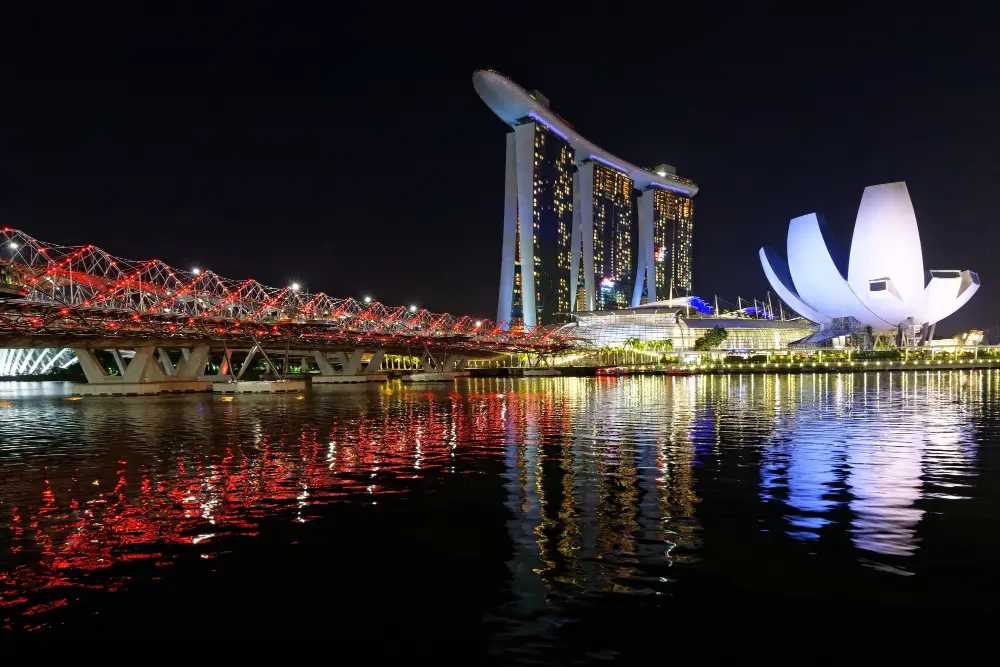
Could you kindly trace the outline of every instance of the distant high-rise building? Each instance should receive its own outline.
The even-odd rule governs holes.
[[[670,166],[647,170],[624,161],[588,142],[550,109],[548,99],[537,91],[528,92],[495,72],[479,71],[472,78],[478,94],[497,115],[514,129],[507,137],[506,178],[501,276],[497,320],[529,328],[554,321],[558,314],[579,310],[611,310],[665,298],[672,292],[688,294],[691,288],[691,199],[699,190],[691,180],[678,178]]]

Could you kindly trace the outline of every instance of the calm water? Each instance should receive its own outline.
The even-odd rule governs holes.
[[[797,622],[821,631],[832,624],[860,626],[902,620],[919,625],[986,622],[996,609],[1000,581],[1000,371],[887,374],[596,379],[469,380],[446,386],[323,387],[306,396],[67,398],[64,384],[0,384],[0,631],[9,637],[113,636],[318,639],[376,654],[394,651],[473,654],[501,662],[601,662],[636,657],[682,630],[753,628],[779,635]]]

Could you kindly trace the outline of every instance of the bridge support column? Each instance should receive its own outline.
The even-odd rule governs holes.
[[[444,372],[449,372],[460,371],[464,371],[468,360],[467,356],[452,355],[445,360],[443,366]]]
[[[465,368],[468,358],[464,355],[450,355],[446,352],[436,355],[429,350],[425,348],[420,358],[420,371],[408,375],[404,375],[402,379],[407,382],[425,382],[452,381],[457,378],[471,375]]]
[[[155,348],[151,347],[136,348],[133,358],[129,362],[122,376],[122,381],[126,383],[158,382],[166,379],[166,375],[156,361],[155,356]]]
[[[109,376],[93,350],[81,348],[74,349],[88,383],[74,385],[73,393],[80,395],[133,395],[156,394],[168,392],[190,392],[207,390],[212,383],[199,380],[199,375],[203,372],[208,353],[208,346],[200,346],[189,352],[187,360],[183,358],[175,367],[165,350],[152,346],[136,348],[132,358],[127,364],[118,350],[112,350],[112,354],[121,376]]]
[[[169,356],[169,353],[163,348],[157,348],[157,357],[164,372],[167,376],[172,376],[176,372],[172,361]]]
[[[195,381],[203,376],[208,360],[210,348],[206,344],[192,348],[180,348],[180,357],[175,365],[172,360],[168,350],[164,348],[156,348],[156,358],[164,374],[169,380],[188,381]]]
[[[227,382],[232,380],[230,360],[231,351],[224,347],[219,365],[218,372],[213,374],[205,373],[198,378],[203,381],[220,382]]]
[[[289,380],[279,373],[274,363],[259,345],[253,345],[233,379],[211,383],[213,393],[232,394],[261,393],[292,393],[304,391],[306,387],[306,380]],[[279,379],[271,380],[260,380],[240,381],[244,374],[250,368],[257,354],[263,357],[266,365],[272,374]]]
[[[351,352],[347,359],[346,363],[342,366],[344,375],[358,375],[361,370],[361,365],[364,352],[363,348]]]
[[[125,367],[126,365],[120,352],[118,349],[112,349],[110,351],[117,367],[120,375],[123,376],[125,375]]]
[[[204,345],[191,348],[182,348],[181,352],[182,356],[178,363],[174,368],[173,375],[179,380],[194,380],[199,378],[204,374],[208,361],[210,350],[209,345]]]
[[[544,376],[561,376],[561,371],[552,366],[552,359],[547,355],[539,353],[535,355],[534,362],[530,354],[527,356],[528,368],[524,369],[522,373],[523,377]]]
[[[73,350],[83,371],[88,383],[98,383],[107,381],[111,379],[104,368],[97,359],[93,350],[81,348]]]
[[[336,372],[323,352],[319,350],[315,350],[313,353],[313,357],[320,371],[319,376],[332,376],[336,374]]]
[[[385,354],[385,350],[376,350],[366,367],[364,373],[370,375],[380,374],[382,364]]]
[[[387,381],[387,376],[380,371],[381,364],[385,350],[375,350],[367,366],[362,367],[363,359],[366,349],[357,349],[349,353],[341,352],[334,353],[334,360],[341,365],[341,371],[335,370],[323,351],[317,350],[313,351],[313,358],[316,362],[320,371],[320,375],[311,375],[312,384],[326,384],[372,382]]]

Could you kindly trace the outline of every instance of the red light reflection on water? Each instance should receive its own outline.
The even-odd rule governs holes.
[[[47,469],[38,503],[26,501],[23,492],[37,482],[23,478],[0,490],[0,500],[9,500],[16,490],[22,492],[20,506],[6,501],[0,508],[0,525],[8,524],[10,538],[0,572],[0,615],[7,630],[19,625],[17,617],[37,615],[68,604],[66,589],[94,589],[113,592],[127,586],[128,576],[90,578],[90,574],[135,561],[150,561],[159,567],[169,565],[180,549],[201,548],[221,536],[256,537],[263,518],[286,516],[301,523],[312,519],[309,508],[344,500],[376,502],[377,497],[407,492],[403,480],[419,478],[427,470],[451,471],[455,445],[473,445],[490,431],[502,430],[501,421],[512,414],[495,395],[469,396],[396,392],[385,410],[317,428],[306,427],[294,436],[261,434],[259,441],[232,442],[203,454],[191,446],[160,474],[138,462],[95,460],[94,468],[59,478]],[[109,491],[103,481],[113,476],[115,483]],[[201,557],[215,557],[210,550]],[[43,627],[24,624],[23,629]]]

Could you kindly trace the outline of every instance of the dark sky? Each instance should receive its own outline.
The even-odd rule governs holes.
[[[225,275],[281,285],[294,279],[336,296],[371,294],[388,303],[411,303],[464,314],[495,316],[499,271],[505,127],[476,96],[470,78],[478,68],[493,68],[549,97],[553,108],[596,144],[638,164],[670,163],[697,183],[694,266],[695,290],[705,297],[763,296],[767,287],[755,253],[760,244],[782,248],[789,218],[822,211],[846,245],[864,185],[906,180],[920,221],[926,268],[975,268],[984,286],[964,311],[942,324],[946,331],[1000,323],[997,215],[1000,205],[1000,55],[996,15],[926,17],[861,15],[794,18],[758,10],[750,15],[688,16],[675,6],[663,16],[637,11],[635,3],[575,4],[544,11],[529,5],[478,18],[445,13],[399,14],[394,3],[370,4],[371,13],[307,13],[261,2],[188,8],[182,3],[136,3],[141,9],[102,4],[105,14],[11,2],[1,11],[0,212],[3,222],[51,243],[94,243],[115,254],[211,268]]]

